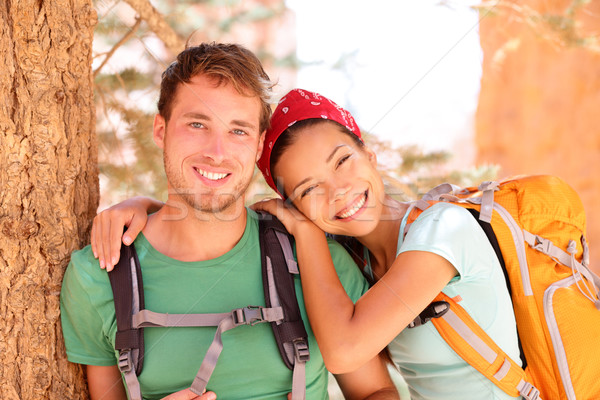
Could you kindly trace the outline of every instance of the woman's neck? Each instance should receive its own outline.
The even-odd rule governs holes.
[[[356,238],[369,250],[370,256],[371,266],[374,278],[377,280],[387,271],[395,259],[396,255],[399,230],[402,220],[410,204],[397,201],[388,196],[386,196],[380,221],[374,230],[365,236]]]

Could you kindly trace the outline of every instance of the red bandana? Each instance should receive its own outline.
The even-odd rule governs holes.
[[[271,175],[270,166],[271,153],[274,145],[281,134],[289,127],[299,121],[315,118],[320,118],[334,121],[342,125],[352,132],[359,138],[361,138],[361,133],[359,128],[351,114],[346,110],[327,98],[316,93],[300,89],[293,89],[281,99],[271,118],[271,127],[266,131],[265,143],[262,155],[257,164],[269,186],[281,195],[278,191]]]

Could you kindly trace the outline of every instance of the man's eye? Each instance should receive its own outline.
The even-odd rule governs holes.
[[[204,125],[202,123],[198,122],[191,122],[189,125],[194,128],[204,128]]]
[[[236,135],[246,135],[248,134],[244,131],[239,129],[235,129],[231,131]]]
[[[338,161],[336,165],[336,168],[340,166],[352,156],[349,154],[342,157]]]
[[[310,186],[301,193],[300,197],[303,198],[307,195],[314,189],[317,187],[315,186]]]

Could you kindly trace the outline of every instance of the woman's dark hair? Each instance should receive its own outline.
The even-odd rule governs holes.
[[[303,129],[312,127],[321,124],[331,124],[339,129],[339,131],[350,136],[356,145],[360,148],[364,148],[364,142],[350,130],[344,126],[334,121],[320,118],[311,118],[296,122],[281,134],[274,144],[271,154],[269,168],[279,192],[286,198],[288,198],[281,186],[278,178],[274,172],[274,168],[282,156],[286,149],[296,142],[299,132]]]

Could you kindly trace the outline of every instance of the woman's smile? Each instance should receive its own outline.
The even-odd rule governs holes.
[[[364,211],[365,207],[363,207],[367,204],[368,194],[368,189],[362,193],[354,200],[350,206],[346,207],[335,215],[335,219],[342,220],[351,220],[353,219]]]

